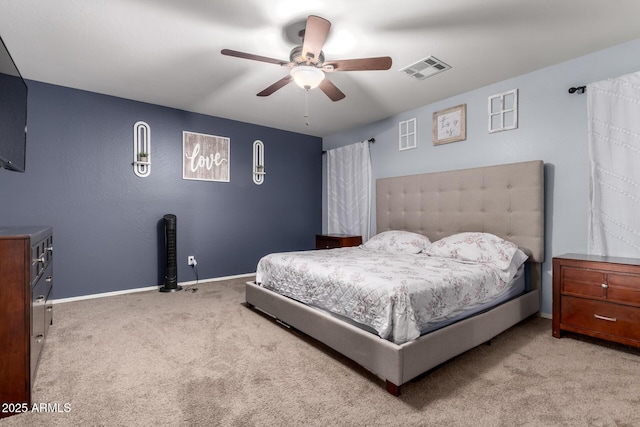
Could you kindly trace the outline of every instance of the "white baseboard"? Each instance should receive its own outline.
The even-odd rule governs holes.
[[[160,285],[130,289],[82,296],[58,299],[51,300],[51,304],[59,304],[76,301],[99,298],[134,293],[157,290],[162,286]],[[201,285],[213,282],[240,278],[251,277],[255,276],[255,273],[244,274],[197,280],[199,281],[180,282],[179,285],[183,287],[191,286],[196,284]],[[548,313],[540,312],[538,316],[548,319],[552,319],[552,315]]]
[[[134,293],[157,290],[163,285],[157,285],[146,287],[129,289],[125,290],[101,293],[67,298],[55,299],[50,302],[53,304],[59,304],[76,301],[99,298]],[[178,284],[183,287],[191,286],[196,284],[201,285],[213,282],[255,276],[255,273],[247,273],[238,275],[219,277],[217,278],[201,279],[197,281],[181,282]]]

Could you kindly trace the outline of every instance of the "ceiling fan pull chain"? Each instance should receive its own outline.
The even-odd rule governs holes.
[[[308,99],[309,89],[305,88],[305,121],[307,126],[309,126],[309,122],[308,103]]]

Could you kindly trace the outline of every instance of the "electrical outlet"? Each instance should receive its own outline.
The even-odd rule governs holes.
[[[188,264],[189,266],[193,266],[197,265],[197,262],[195,256],[188,256]]]

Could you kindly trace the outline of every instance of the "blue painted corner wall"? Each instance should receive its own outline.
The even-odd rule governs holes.
[[[32,81],[28,81],[29,94],[26,174],[0,170],[0,225],[53,225],[55,254],[53,297],[57,299],[158,285],[164,281],[164,238],[162,219],[165,214],[175,214],[177,218],[178,282],[189,282],[196,279],[195,270],[187,266],[187,255],[196,255],[199,279],[253,273],[260,257],[270,252],[313,249],[316,235],[322,231],[322,139],[315,137]],[[230,138],[230,183],[182,180],[182,134],[184,130]],[[133,170],[133,125],[141,119],[151,127],[151,175],[145,178],[136,177]],[[257,139],[263,140],[265,148],[265,182],[259,186],[252,182],[252,144]]]

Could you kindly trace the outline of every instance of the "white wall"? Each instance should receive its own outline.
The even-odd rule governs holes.
[[[567,252],[587,253],[589,187],[589,159],[588,155],[586,94],[568,94],[568,88],[630,73],[640,71],[640,39],[530,73],[400,114],[372,124],[323,138],[323,149],[327,150],[373,137],[377,140],[371,147],[373,179],[540,159],[545,162],[546,253],[543,268],[542,314],[550,316],[552,308],[551,258]],[[432,146],[432,113],[453,106],[467,103],[467,137],[465,141],[438,146]],[[519,129],[490,134],[487,129],[487,97],[516,88],[519,92]],[[417,118],[418,146],[415,150],[398,151],[398,121]],[[326,232],[326,187],[323,202],[323,227]],[[375,231],[375,208],[374,210],[371,229]]]

